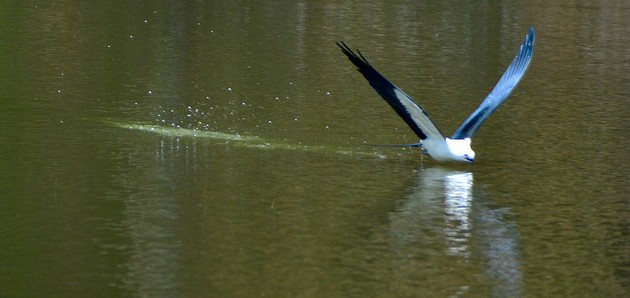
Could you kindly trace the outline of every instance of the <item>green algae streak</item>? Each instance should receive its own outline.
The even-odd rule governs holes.
[[[213,141],[217,144],[229,145],[230,146],[271,150],[277,149],[321,153],[331,153],[344,155],[365,156],[369,156],[383,159],[387,156],[376,152],[360,151],[347,148],[321,145],[314,145],[312,146],[300,144],[294,144],[283,142],[278,142],[254,136],[245,136],[238,134],[231,134],[213,131],[203,130],[189,129],[178,127],[161,126],[161,125],[142,123],[127,123],[108,120],[105,123],[118,127],[133,130],[152,133],[170,137],[193,138],[207,139]]]

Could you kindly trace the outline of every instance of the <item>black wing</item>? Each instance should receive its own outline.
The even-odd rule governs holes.
[[[358,50],[356,55],[343,41],[337,44],[341,50],[356,67],[361,74],[367,79],[370,84],[377,92],[398,114],[402,118],[421,140],[428,138],[444,139],[444,136],[431,120],[425,110],[408,95],[399,88],[390,82],[369,64],[369,63]]]

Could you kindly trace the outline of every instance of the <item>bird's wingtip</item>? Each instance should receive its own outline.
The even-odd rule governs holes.
[[[526,39],[530,39],[532,44],[534,43],[536,32],[534,24],[530,25],[530,28],[526,37]]]

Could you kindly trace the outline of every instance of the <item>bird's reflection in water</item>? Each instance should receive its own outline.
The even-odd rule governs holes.
[[[446,295],[453,296],[487,292],[497,296],[519,296],[521,292],[521,278],[518,233],[515,224],[505,218],[506,208],[493,208],[483,193],[473,191],[474,178],[472,171],[458,171],[441,168],[420,169],[418,180],[408,197],[390,216],[389,245],[395,257],[392,277],[406,279],[425,288],[438,288],[444,290]],[[398,280],[398,286],[403,286]]]
[[[473,174],[470,172],[455,172],[444,176],[444,195],[445,199],[444,204],[445,213],[444,217],[445,221],[444,234],[446,237],[448,253],[451,255],[459,255],[469,257],[468,239],[469,241],[471,226],[470,217],[472,197]]]

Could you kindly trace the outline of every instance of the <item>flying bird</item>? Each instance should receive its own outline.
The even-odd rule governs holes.
[[[490,94],[482,101],[480,105],[463,123],[450,138],[444,136],[431,119],[426,111],[412,98],[378,72],[359,51],[354,52],[342,41],[337,43],[341,50],[355,66],[377,92],[398,114],[416,134],[420,139],[419,143],[402,146],[420,147],[435,160],[442,161],[455,161],[473,163],[475,159],[475,153],[471,148],[471,139],[485,120],[505,101],[524,75],[532,59],[535,40],[535,28],[531,26],[517,54]]]

